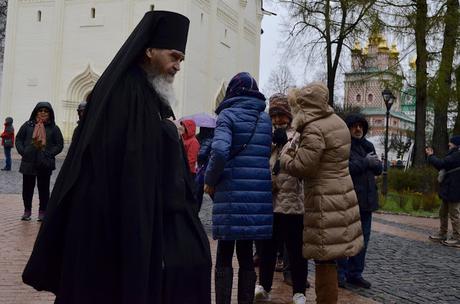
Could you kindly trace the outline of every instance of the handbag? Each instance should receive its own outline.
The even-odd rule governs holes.
[[[5,148],[12,148],[13,146],[13,139],[11,138],[5,138],[3,142],[4,149]]]

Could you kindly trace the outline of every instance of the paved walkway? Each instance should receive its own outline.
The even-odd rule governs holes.
[[[373,232],[370,243],[365,277],[373,283],[372,289],[366,290],[350,288],[340,290],[340,303],[460,303],[460,268],[457,264],[460,260],[460,250],[446,247],[427,241],[427,235],[435,231],[438,226],[438,220],[381,214],[374,215]],[[22,222],[18,220],[22,212],[21,196],[22,176],[15,171],[9,172],[1,171],[0,177],[0,303],[41,304],[53,303],[54,298],[50,293],[37,292],[22,283],[20,276],[31,250],[40,225],[36,220],[36,208],[34,211],[33,220],[29,222]],[[272,303],[292,303],[290,287],[283,283],[280,274],[276,273],[275,277]],[[209,202],[204,202],[201,217],[206,230],[210,232],[210,220],[211,206]],[[314,303],[314,265],[310,263],[309,281],[312,285],[307,294],[308,303]],[[216,241],[211,240],[212,253],[215,258]],[[18,161],[14,160],[14,169],[18,169]],[[236,290],[234,290],[234,299],[231,303],[236,303]],[[63,163],[60,159],[58,166]],[[38,205],[34,200],[34,207]]]

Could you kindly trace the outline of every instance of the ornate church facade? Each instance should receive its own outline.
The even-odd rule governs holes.
[[[175,11],[187,16],[191,20],[185,61],[175,80],[175,89],[179,103],[175,109],[177,117],[199,112],[213,112],[217,98],[222,95],[226,82],[237,72],[246,71],[258,78],[259,70],[261,24],[264,12],[261,1],[257,0],[17,0],[8,2],[7,26],[2,90],[0,104],[0,117],[13,116],[18,125],[27,120],[36,102],[44,100],[51,102],[56,112],[56,121],[62,130],[66,140],[70,138],[77,121],[76,107],[88,95],[99,77],[146,11],[153,10],[168,10]]]
[[[382,91],[386,88],[390,89],[396,98],[390,112],[389,127],[389,135],[401,133],[405,134],[406,130],[414,130],[415,122],[414,116],[410,115],[409,111],[413,110],[409,103],[413,104],[413,100],[403,88],[403,80],[400,69],[399,60],[399,53],[395,43],[389,49],[386,39],[380,34],[371,34],[365,47],[361,48],[359,42],[356,42],[351,52],[351,58],[352,66],[351,71],[345,74],[345,97],[344,102],[346,106],[358,106],[366,117],[370,126],[369,135],[370,137],[383,135],[385,131],[385,124],[386,106],[382,96]]]

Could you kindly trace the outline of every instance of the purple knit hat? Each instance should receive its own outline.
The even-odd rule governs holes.
[[[234,76],[231,80],[227,88],[226,93],[224,99],[225,100],[238,96],[244,96],[253,97],[265,100],[265,96],[260,92],[256,81],[249,73],[245,72],[241,72]]]

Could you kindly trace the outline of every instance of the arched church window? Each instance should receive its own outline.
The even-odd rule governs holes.
[[[154,11],[155,6],[156,5],[152,4],[150,6],[150,11]]]
[[[91,8],[91,18],[93,18],[93,20],[96,16],[96,12],[95,8]]]
[[[359,102],[361,101],[361,96],[362,95],[358,94],[356,96],[356,101]]]
[[[229,30],[225,29],[224,36],[225,37],[227,37],[228,31]]]
[[[42,18],[42,13],[40,9],[37,13],[37,21],[40,22],[41,22]]]
[[[202,24],[204,19],[204,15],[202,12],[201,14],[201,18],[200,16],[201,25]]]
[[[368,96],[368,102],[372,102],[373,100],[373,96],[374,95],[370,94]]]

